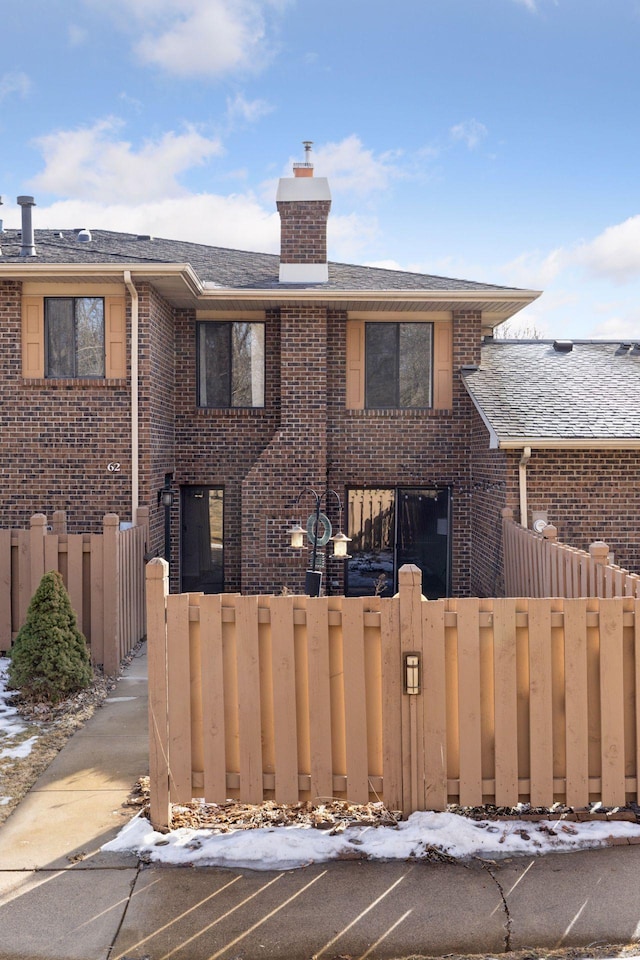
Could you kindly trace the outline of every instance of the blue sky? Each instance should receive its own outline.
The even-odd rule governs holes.
[[[279,250],[279,224],[274,201],[277,178],[290,173],[292,159],[302,159],[301,140],[313,139],[316,174],[329,176],[333,199],[329,241],[330,258],[543,290],[544,296],[521,314],[521,324],[548,336],[640,338],[640,0],[300,0],[23,0],[4,5],[0,52],[0,192],[6,200],[0,214],[8,228],[20,225],[15,196],[28,192],[36,196],[35,226],[107,228],[270,252]]]

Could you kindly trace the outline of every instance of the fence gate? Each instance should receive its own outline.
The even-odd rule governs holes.
[[[158,558],[147,566],[151,794],[153,824],[168,826],[171,803],[184,803],[197,796],[216,803],[231,797],[255,804],[267,798],[286,803],[340,797],[356,803],[379,800],[392,810],[446,809],[447,804],[515,806],[520,800],[547,807],[556,800],[578,808],[598,799],[608,806],[636,800],[640,725],[636,702],[636,679],[640,674],[640,601],[633,598],[593,599],[453,599],[426,601],[420,594],[421,570],[409,564],[400,570],[399,594],[393,598],[325,598],[186,594],[168,595],[168,567]]]

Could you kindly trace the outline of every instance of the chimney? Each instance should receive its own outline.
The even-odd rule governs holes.
[[[279,279],[281,283],[306,284],[328,282],[327,247],[327,222],[331,205],[331,197],[327,178],[314,178],[311,157],[312,141],[304,141],[305,153],[305,162],[294,164],[294,177],[280,179],[276,197],[276,203],[281,221],[281,246]]]
[[[17,196],[17,202],[22,208],[22,227],[21,240],[22,242],[20,255],[24,257],[36,256],[32,218],[32,208],[35,204],[34,198],[30,196]]]

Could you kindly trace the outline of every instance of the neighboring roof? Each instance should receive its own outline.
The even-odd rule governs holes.
[[[412,272],[329,262],[329,283],[307,288],[279,283],[279,255],[243,251],[186,242],[152,238],[101,230],[91,230],[91,242],[82,242],[76,239],[78,231],[35,230],[36,257],[20,257],[20,230],[10,230],[0,234],[0,277],[10,266],[20,269],[20,275],[42,273],[45,267],[103,265],[130,267],[138,264],[137,276],[147,267],[190,265],[199,294],[220,298],[220,291],[248,292],[255,291],[279,294],[307,289],[317,297],[325,293],[334,300],[342,292],[397,294],[424,293],[430,300],[450,294],[455,303],[462,303],[466,297],[486,302],[488,311],[494,311],[498,323],[507,313],[511,315],[539,296],[538,292]]]
[[[462,368],[464,383],[490,434],[492,447],[589,447],[597,446],[640,447],[640,343],[592,341],[574,341],[571,350],[555,350],[553,341],[491,341],[483,343],[480,368]]]

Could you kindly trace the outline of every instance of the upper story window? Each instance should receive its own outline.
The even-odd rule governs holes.
[[[104,299],[100,297],[44,297],[45,353],[45,376],[49,378],[105,378],[105,316]]]
[[[264,323],[258,322],[238,321],[232,322],[202,321],[197,324],[197,363],[198,377],[197,392],[198,406],[211,408],[264,407],[265,377],[265,342]]]
[[[432,404],[433,380],[433,324],[421,322],[374,322],[365,324],[365,409],[409,409],[430,408]]]

